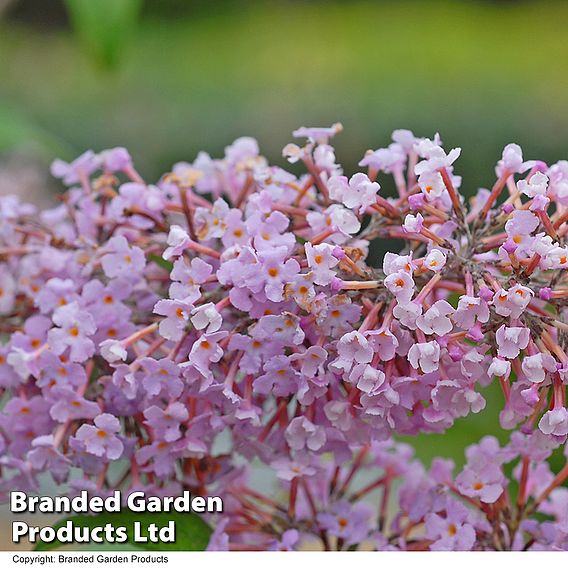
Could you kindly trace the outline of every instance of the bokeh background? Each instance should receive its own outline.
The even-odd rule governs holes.
[[[298,126],[327,125],[340,120],[346,129],[337,139],[338,158],[351,173],[366,149],[387,145],[393,128],[409,128],[428,138],[439,130],[446,144],[464,149],[455,171],[463,176],[466,194],[494,181],[494,165],[504,145],[512,141],[522,144],[526,157],[553,161],[568,157],[568,1],[413,0],[382,1],[340,0],[0,0],[0,193],[17,193],[37,203],[51,202],[59,186],[48,177],[48,164],[56,157],[70,159],[89,148],[97,150],[120,145],[128,146],[141,172],[152,181],[178,160],[192,160],[200,149],[217,156],[236,136],[255,136],[268,159],[282,164],[281,149],[291,138],[290,132]],[[450,433],[413,440],[419,455],[428,462],[435,453],[463,462],[463,447],[486,434],[500,435],[496,416],[501,403],[499,390],[488,391],[488,410],[461,422]]]

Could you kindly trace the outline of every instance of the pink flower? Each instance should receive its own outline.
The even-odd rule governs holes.
[[[507,291],[502,289],[495,293],[492,303],[494,305],[496,313],[503,316],[518,319],[524,311],[534,296],[534,293],[531,289],[516,283],[512,288]]]
[[[419,213],[416,215],[408,214],[405,218],[403,225],[403,230],[408,233],[418,233],[422,230],[423,226],[423,216]]]
[[[547,435],[564,436],[568,435],[568,410],[563,407],[557,407],[546,412],[542,417],[539,423],[539,427],[540,431]]]
[[[445,265],[447,260],[446,256],[443,252],[438,249],[433,248],[424,259],[423,265],[430,270],[436,273],[441,271]]]
[[[508,144],[504,149],[502,155],[502,159],[498,162],[496,167],[497,175],[501,175],[505,172],[514,173],[522,173],[531,168],[535,163],[531,161],[527,162],[523,162],[523,157],[522,150],[518,144]]]
[[[405,271],[399,271],[386,277],[384,281],[385,286],[396,298],[399,303],[404,304],[409,303],[414,293],[414,282],[411,276]]]
[[[461,154],[461,148],[454,148],[447,154],[439,144],[439,137],[433,141],[426,139],[421,140],[415,147],[418,154],[426,160],[418,163],[415,167],[415,174],[419,176],[425,173],[429,173],[434,172],[443,168],[449,168]]]
[[[298,451],[306,449],[313,451],[317,451],[322,448],[326,440],[325,428],[314,424],[304,417],[297,417],[291,420],[285,432],[285,437],[290,449]]]
[[[170,228],[167,239],[168,248],[163,252],[163,257],[166,261],[175,256],[180,256],[188,247],[191,240],[185,230],[180,225],[171,225]]]
[[[356,210],[360,215],[370,206],[376,203],[376,196],[381,186],[376,182],[371,182],[366,174],[360,173],[356,173],[347,183],[347,178],[343,176],[334,176],[328,180],[328,186],[330,197],[336,201],[342,202],[348,209]]]
[[[341,123],[335,123],[330,127],[302,127],[296,130],[292,133],[295,138],[299,138],[304,137],[309,139],[312,143],[323,144],[327,144],[330,138],[343,131],[343,127]]]
[[[418,183],[424,195],[428,201],[432,201],[442,196],[447,190],[441,175],[438,171],[426,171],[420,175],[418,179]]]
[[[517,181],[517,187],[520,192],[531,198],[538,196],[546,196],[549,180],[546,174],[537,171],[529,180],[525,179]]]
[[[354,364],[370,363],[373,356],[373,350],[368,341],[362,334],[357,331],[353,331],[346,334],[338,341],[337,346],[338,357],[329,365],[334,369],[340,371],[349,372]]]
[[[403,325],[409,329],[415,330],[417,326],[417,319],[422,313],[422,305],[414,302],[410,302],[402,304],[398,303],[394,308],[393,313],[394,317]]]
[[[53,323],[59,327],[51,329],[48,333],[48,343],[51,349],[56,355],[60,355],[68,348],[70,348],[70,360],[76,362],[83,362],[93,355],[95,348],[90,336],[94,334],[96,330],[96,326],[93,318],[91,314],[81,309],[76,301],[57,309],[53,315]]]
[[[102,266],[105,273],[109,278],[117,278],[121,277],[127,280],[136,279],[145,267],[146,262],[144,252],[138,246],[130,247],[127,240],[124,236],[119,235],[112,238],[108,243],[104,250],[104,255],[101,261]]]
[[[435,334],[441,336],[448,334],[453,328],[453,324],[449,316],[453,314],[455,310],[449,303],[444,300],[439,300],[432,305],[424,314],[418,317],[416,322],[419,329],[428,335]]]
[[[436,340],[424,343],[415,343],[410,349],[408,353],[408,359],[412,366],[416,369],[420,368],[425,373],[430,373],[437,370],[439,366],[440,352],[440,347]]]
[[[223,320],[221,314],[219,313],[215,304],[209,302],[192,309],[190,319],[195,328],[199,330],[206,330],[206,333],[212,333],[217,331],[221,328]]]
[[[496,331],[496,338],[498,346],[497,352],[499,356],[510,359],[514,359],[518,357],[521,350],[524,350],[528,344],[530,336],[530,332],[528,328],[522,327],[507,327],[503,325]]]
[[[114,416],[107,413],[102,413],[94,419],[94,425],[84,424],[79,428],[76,435],[76,439],[83,443],[87,452],[96,456],[105,458],[109,460],[116,460],[123,454],[124,445],[116,435],[121,429],[119,420]]]
[[[177,341],[181,338],[187,326],[190,313],[193,307],[190,303],[174,300],[163,299],[158,301],[154,307],[153,313],[167,317],[159,322],[159,334],[166,339]]]
[[[511,370],[511,362],[505,359],[494,357],[488,369],[488,375],[493,376],[508,378],[510,374]]]
[[[522,363],[522,369],[527,379],[533,383],[542,383],[545,379],[547,373],[552,373],[557,370],[555,358],[548,354],[539,353],[534,355],[524,357]]]
[[[88,150],[73,161],[69,163],[56,159],[51,166],[51,172],[54,177],[61,178],[66,185],[72,185],[78,183],[83,175],[86,178],[100,167],[100,159],[93,151]]]
[[[328,285],[336,275],[333,269],[340,261],[333,255],[335,248],[331,245],[324,243],[315,246],[308,242],[305,245],[305,251],[308,264],[313,273],[313,280],[316,284],[323,285]]]
[[[485,503],[494,503],[501,495],[504,489],[503,485],[504,479],[501,469],[497,464],[468,464],[456,479],[456,485],[459,491],[464,495],[474,498],[478,498]]]
[[[478,297],[464,295],[459,298],[457,309],[454,314],[453,319],[456,325],[463,329],[469,330],[474,326],[476,322],[486,323],[490,317],[490,312],[487,303],[482,299]]]

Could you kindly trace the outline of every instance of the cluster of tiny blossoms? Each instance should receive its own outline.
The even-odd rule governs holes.
[[[56,161],[51,170],[69,188],[55,208],[38,213],[14,197],[0,197],[0,490],[38,491],[41,475],[50,475],[61,489],[106,494],[115,489],[171,496],[187,488],[194,494],[223,495],[226,512],[210,520],[215,526],[209,549],[255,550],[300,548],[406,550],[544,550],[568,549],[568,465],[553,473],[547,461],[553,453],[561,458],[568,432],[567,385],[568,231],[568,162],[524,161],[520,147],[508,144],[496,166],[496,181],[491,190],[480,189],[468,204],[459,193],[461,178],[453,173],[460,148],[445,152],[437,135],[432,141],[398,129],[389,147],[367,152],[359,164],[364,171],[345,177],[329,140],[342,129],[338,123],[329,128],[302,128],[293,133],[306,144],[288,144],[282,152],[295,173],[268,164],[253,138],[238,138],[219,160],[201,152],[193,163],[178,163],[154,185],[143,181],[124,148],[84,154],[71,163]],[[466,466],[455,473],[451,461],[438,458],[427,471],[394,436],[444,432],[458,419],[485,409],[483,389],[494,381],[501,386],[501,427],[513,431],[505,447],[490,435],[466,450]],[[263,464],[263,474],[279,481],[278,489],[268,496],[257,489],[247,461]],[[376,267],[367,262],[372,242],[404,243],[400,255],[389,251]],[[381,195],[382,176],[393,176],[397,197]]]

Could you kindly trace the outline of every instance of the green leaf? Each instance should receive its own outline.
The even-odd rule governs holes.
[[[165,512],[146,514],[138,514],[128,510],[117,513],[108,513],[94,516],[80,515],[68,517],[58,522],[52,527],[56,530],[70,521],[77,527],[87,527],[91,528],[103,526],[109,522],[115,527],[122,526],[127,527],[128,539],[127,543],[106,544],[106,548],[124,548],[124,544],[139,549],[151,551],[202,551],[206,549],[212,532],[211,528],[199,515],[192,513]],[[140,522],[142,527],[141,533],[147,536],[147,528],[152,522],[158,527],[166,527],[169,521],[174,521],[176,539],[175,543],[153,542],[142,543],[133,541],[134,527],[134,522]],[[34,551],[48,551],[56,549],[67,544],[58,541],[50,542],[41,542],[35,545]],[[101,546],[90,542],[82,547],[91,548]]]
[[[168,272],[171,272],[173,268],[173,263],[165,259],[158,255],[154,254],[149,254],[148,259],[156,264],[161,267]]]
[[[55,156],[70,159],[75,153],[65,142],[53,135],[33,121],[27,114],[10,105],[6,105],[0,101],[0,151],[24,150],[46,160],[52,160]]]
[[[65,0],[71,20],[76,32],[86,48],[100,65],[109,68],[115,67],[136,24],[142,4],[142,0]]]

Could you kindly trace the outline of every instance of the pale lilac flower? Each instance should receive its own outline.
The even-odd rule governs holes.
[[[452,316],[455,310],[449,303],[444,300],[439,300],[432,305],[424,314],[418,317],[416,321],[417,327],[427,335],[435,334],[441,336],[445,335],[453,329],[453,325],[450,316]]]
[[[69,388],[65,387],[55,386],[50,393],[50,397],[55,401],[49,411],[50,416],[58,422],[63,423],[69,420],[90,419],[94,419],[100,412],[100,408],[97,403],[86,399]]]
[[[445,265],[447,260],[446,256],[441,250],[433,248],[424,259],[424,266],[430,270],[436,273],[441,271]]]
[[[349,372],[354,364],[370,363],[373,355],[373,350],[368,341],[362,334],[357,331],[353,331],[346,334],[338,341],[337,346],[338,357],[329,365],[340,371]]]
[[[97,416],[94,420],[94,425],[84,424],[79,428],[76,435],[76,439],[83,443],[87,452],[96,456],[105,458],[111,460],[116,460],[122,455],[124,448],[123,444],[116,435],[120,431],[121,427],[117,418],[107,413],[104,413]]]
[[[494,376],[508,378],[511,372],[511,362],[506,359],[503,359],[499,357],[494,357],[488,369],[488,375]]]
[[[112,238],[105,247],[101,262],[105,274],[110,278],[123,278],[127,280],[136,279],[145,267],[146,262],[144,252],[139,247],[135,246],[131,247],[124,236],[119,235]]]
[[[555,359],[549,354],[538,353],[534,355],[524,357],[522,363],[522,369],[527,379],[533,383],[541,383],[546,379],[546,374],[556,372],[557,368]]]
[[[290,355],[290,361],[300,361],[302,376],[311,377],[315,376],[318,370],[322,368],[327,359],[328,353],[324,348],[314,345],[309,347],[306,351],[301,354],[297,353]]]
[[[188,263],[182,258],[178,258],[174,263],[170,276],[172,283],[169,290],[169,295],[171,299],[192,303],[198,300],[200,296],[200,285],[207,281],[213,271],[212,266],[198,257],[193,259]]]
[[[330,197],[336,201],[343,203],[344,206],[361,214],[370,206],[376,203],[376,198],[377,194],[380,189],[380,185],[376,182],[371,182],[366,174],[361,173],[357,173],[348,180],[345,176],[334,176],[328,180],[328,186]]]
[[[368,364],[359,364],[354,367],[349,376],[349,381],[356,384],[358,389],[368,394],[376,392],[383,384],[386,378],[384,372],[379,369],[374,368]]]
[[[211,363],[215,363],[219,361],[223,354],[223,350],[218,344],[219,341],[227,336],[227,331],[219,331],[214,333],[208,333],[201,336],[193,345],[189,354],[189,361],[201,372],[207,372]]]
[[[399,345],[399,342],[397,338],[390,330],[385,329],[373,330],[365,333],[373,349],[373,351],[377,353],[382,361],[387,361],[394,358],[396,350]]]
[[[261,263],[262,277],[264,280],[264,291],[268,299],[275,302],[280,302],[283,298],[284,286],[292,281],[300,269],[298,262],[294,259],[285,260],[287,253],[285,248],[279,248],[271,250],[266,250],[259,254],[259,259]]]
[[[441,175],[438,171],[426,171],[418,177],[418,183],[423,193],[429,201],[440,198],[445,191],[446,193],[446,187]]]
[[[531,168],[535,163],[531,161],[527,162],[523,162],[523,157],[522,150],[518,144],[509,144],[503,149],[502,158],[497,164],[496,170],[498,175],[501,175],[506,172],[513,173],[522,173]]]
[[[445,517],[434,513],[428,514],[425,520],[427,537],[434,541],[430,546],[430,550],[441,551],[464,551],[471,550],[475,544],[476,536],[474,527],[467,522],[468,514],[464,506],[454,501],[448,501],[447,513]]]
[[[534,239],[531,237],[531,233],[534,232],[539,225],[539,221],[536,215],[530,211],[522,210],[515,210],[505,225],[505,230],[512,244],[516,246],[516,250],[520,252],[524,251],[530,247]]]
[[[159,332],[164,338],[177,341],[183,336],[184,331],[187,327],[191,311],[193,306],[183,301],[175,300],[169,300],[165,299],[158,301],[154,307],[153,312],[166,317],[160,321],[159,328]]]
[[[75,362],[82,362],[92,356],[95,350],[95,346],[89,337],[95,333],[96,327],[91,314],[81,309],[76,301],[72,303],[58,308],[53,315],[53,323],[59,327],[51,329],[48,333],[48,341],[50,348],[56,355],[60,355],[68,348],[70,348],[70,359]]]
[[[88,150],[73,161],[69,163],[64,162],[63,160],[57,159],[51,164],[51,172],[54,177],[61,178],[64,184],[69,186],[78,183],[82,177],[86,178],[100,167],[100,159],[93,151]]]
[[[220,198],[214,202],[212,209],[201,207],[196,208],[194,219],[199,240],[204,241],[211,239],[220,238],[224,235],[227,226],[225,221],[230,211],[229,205],[224,199]],[[171,244],[168,240],[168,244],[175,246],[173,242]]]
[[[408,214],[405,218],[404,222],[402,226],[404,231],[408,233],[420,233],[423,227],[423,216],[419,213],[416,215]]]
[[[384,281],[385,286],[396,298],[400,304],[407,304],[411,299],[414,293],[414,281],[407,271],[399,271],[386,277]]]
[[[315,425],[304,417],[298,417],[291,420],[286,430],[285,435],[286,440],[290,448],[297,451],[307,449],[313,451],[317,451],[322,448],[325,443],[326,439],[325,429],[321,426]]]
[[[162,256],[166,261],[175,256],[180,256],[188,247],[191,240],[187,232],[179,225],[172,225],[170,228],[167,239],[168,246]]]
[[[412,275],[415,267],[412,257],[412,254],[404,255],[400,255],[386,251],[383,261],[383,271],[387,277],[388,276],[399,271],[405,271]]]
[[[39,471],[49,471],[57,483],[63,483],[66,479],[68,475],[70,467],[70,460],[55,447],[53,435],[45,435],[37,438],[32,441],[32,449],[28,454],[28,459],[33,469]]]
[[[391,173],[402,170],[406,161],[406,153],[400,144],[394,143],[387,148],[380,148],[373,151],[369,150],[358,164],[360,166],[373,168],[377,171],[381,171],[387,173]]]
[[[104,170],[112,172],[126,171],[132,168],[132,159],[126,148],[122,147],[116,147],[111,149],[102,151],[99,155]]]
[[[517,283],[507,291],[502,289],[495,293],[492,303],[494,305],[496,313],[503,316],[510,317],[514,319],[518,319],[524,311],[534,296],[534,292],[530,289]]]
[[[359,543],[365,540],[369,533],[370,528],[369,526],[372,513],[372,509],[363,503],[352,505],[348,501],[342,500],[334,504],[329,511],[318,514],[317,518],[319,525],[331,535],[341,539],[347,544]]]
[[[568,433],[568,410],[563,407],[555,407],[555,408],[546,412],[539,421],[539,429],[545,434],[549,435],[551,434],[557,436],[566,436]]]
[[[493,464],[473,464],[466,466],[462,472],[456,478],[456,486],[461,493],[469,497],[478,498],[485,503],[494,503],[500,496],[503,492],[504,488],[503,486],[504,480],[503,474],[499,465]]]
[[[402,304],[398,303],[394,308],[393,313],[394,317],[403,325],[409,329],[415,330],[417,326],[417,320],[422,314],[422,305],[414,302],[409,302]]]
[[[525,179],[517,181],[517,187],[520,192],[531,198],[538,196],[546,196],[549,180],[546,174],[539,172],[535,172],[528,181]]]
[[[206,330],[206,333],[212,333],[217,331],[221,328],[223,319],[221,315],[214,304],[209,302],[192,309],[190,319],[195,328],[199,330]]]
[[[429,373],[437,370],[439,365],[440,353],[440,347],[436,340],[424,343],[415,343],[410,349],[408,353],[408,359],[412,366],[416,369],[420,368],[425,373]]]
[[[158,360],[148,357],[139,360],[143,372],[142,385],[147,394],[151,396],[165,396],[173,398],[179,397],[183,390],[183,383],[180,378],[181,371],[178,365],[166,358]]]
[[[153,429],[154,433],[159,439],[163,439],[167,442],[173,442],[181,437],[180,425],[188,419],[189,413],[183,404],[179,402],[175,402],[168,405],[165,410],[155,405],[151,406],[144,411],[144,416],[148,425]]]
[[[296,550],[299,543],[299,532],[295,529],[287,529],[282,535],[280,541],[276,540],[270,545],[269,550],[274,551],[291,551]],[[207,550],[213,550],[209,546]],[[217,547],[216,550],[220,550]]]
[[[276,472],[277,477],[285,481],[290,481],[298,477],[309,477],[314,475],[317,470],[308,463],[299,460],[295,461],[282,457],[272,462],[270,465]]]
[[[432,141],[428,139],[423,139],[415,146],[417,153],[425,160],[415,165],[415,174],[419,176],[427,172],[434,172],[443,168],[449,168],[461,154],[461,148],[454,148],[447,154],[439,144],[437,140]]]
[[[343,127],[341,123],[335,123],[329,127],[302,127],[293,131],[293,136],[297,138],[303,137],[308,138],[311,142],[319,144],[327,144],[330,138],[343,131]]]
[[[99,344],[99,348],[101,356],[109,363],[115,363],[119,361],[125,361],[127,357],[127,351],[124,346],[123,342],[117,340],[109,339],[104,341]]]
[[[498,346],[498,355],[510,359],[514,359],[519,356],[520,351],[526,349],[529,341],[530,333],[529,329],[524,327],[507,327],[503,325],[496,331],[496,338]]]
[[[486,323],[490,317],[490,312],[486,301],[479,297],[463,295],[459,299],[457,309],[453,315],[453,319],[456,325],[463,329],[469,330],[474,326],[476,322]]]
[[[328,285],[336,275],[333,269],[340,261],[333,255],[335,248],[331,245],[323,243],[315,246],[308,242],[305,245],[305,251],[308,264],[313,273],[313,280],[316,284],[323,285]]]

